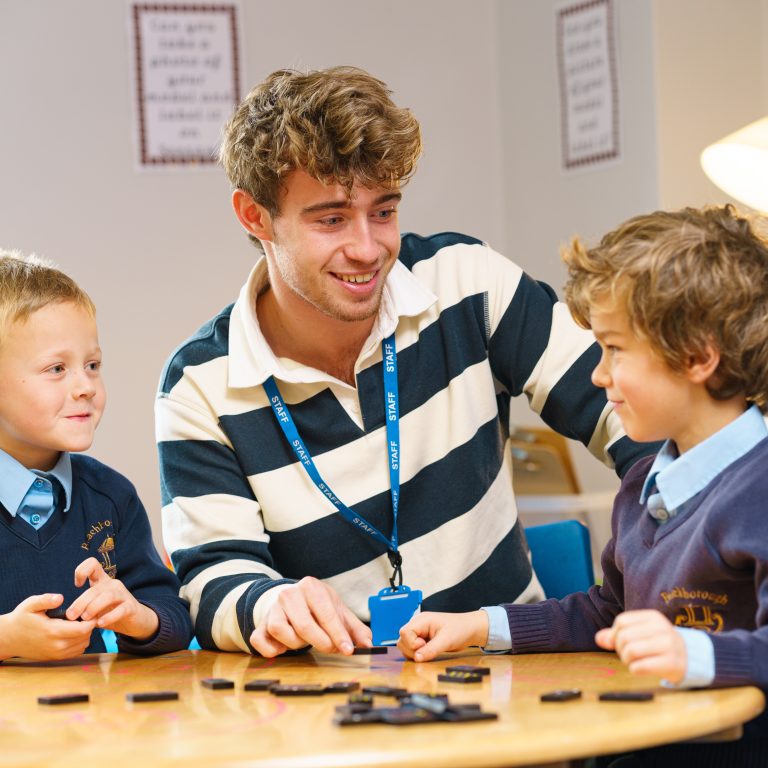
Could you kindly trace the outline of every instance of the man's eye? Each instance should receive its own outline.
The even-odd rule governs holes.
[[[320,220],[320,223],[326,226],[334,226],[338,224],[342,221],[342,217],[338,216],[333,216],[331,217],[327,217]]]

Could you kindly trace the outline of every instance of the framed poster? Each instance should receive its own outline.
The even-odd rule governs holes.
[[[561,117],[562,155],[563,169],[567,171],[620,161],[619,99],[615,47],[614,0],[583,0],[563,4],[557,10],[557,52]]]
[[[129,5],[135,113],[135,136],[139,169],[198,168],[215,165],[222,128],[240,99],[241,61],[238,26],[239,6],[237,2],[198,4],[148,3],[130,1]]]

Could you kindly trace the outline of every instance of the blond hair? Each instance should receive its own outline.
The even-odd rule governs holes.
[[[34,255],[24,256],[16,251],[0,251],[0,344],[9,327],[15,322],[24,321],[36,311],[50,304],[60,302],[71,302],[84,309],[95,317],[95,306],[85,291],[79,287],[75,281],[61,271],[51,262]]]
[[[302,170],[319,181],[339,184],[350,192],[356,182],[366,187],[402,185],[412,176],[421,152],[421,137],[419,124],[410,111],[395,105],[385,84],[362,70],[352,67],[336,67],[304,73],[293,70],[279,70],[270,75],[243,100],[226,126],[220,153],[220,160],[233,187],[244,190],[273,216],[279,215],[279,191],[281,180],[293,170]]]
[[[570,273],[564,294],[575,320],[588,329],[590,306],[606,297],[618,303],[626,310],[631,328],[646,339],[672,370],[683,371],[692,360],[703,358],[707,345],[714,345],[721,355],[718,367],[706,386],[715,399],[725,399],[741,394],[765,410],[768,403],[768,241],[758,230],[765,222],[749,220],[729,204],[721,207],[687,208],[674,212],[660,211],[632,218],[604,237],[596,248],[586,248],[577,238],[561,253]]]

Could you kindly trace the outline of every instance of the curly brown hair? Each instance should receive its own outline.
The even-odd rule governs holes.
[[[279,215],[279,189],[282,178],[293,170],[301,169],[319,181],[339,184],[350,193],[355,182],[368,187],[404,184],[413,173],[422,148],[419,124],[410,111],[395,105],[385,84],[362,70],[352,67],[335,67],[328,69],[303,73],[293,70],[280,70],[272,73],[243,100],[226,126],[220,153],[220,160],[233,187],[244,190],[273,216]]]
[[[590,306],[606,297],[621,304],[634,331],[644,337],[672,370],[683,371],[692,359],[701,359],[708,344],[716,346],[720,355],[719,367],[707,383],[708,392],[718,400],[741,394],[765,411],[768,403],[768,241],[763,234],[766,220],[748,219],[731,205],[719,207],[687,208],[674,212],[661,211],[634,217],[603,237],[598,247],[587,248],[576,238],[561,254],[570,274],[564,293],[575,320],[588,329]]]

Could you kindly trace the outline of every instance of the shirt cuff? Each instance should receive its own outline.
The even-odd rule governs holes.
[[[485,652],[503,652],[511,650],[512,646],[511,635],[508,616],[504,608],[500,606],[482,607],[482,609],[487,613],[489,622],[489,630],[487,643],[481,648]]]
[[[711,685],[715,676],[715,664],[713,644],[708,634],[704,631],[688,628],[674,628],[679,633],[685,642],[687,655],[687,667],[685,676],[677,685],[666,681],[661,682],[665,687],[676,688],[682,688],[705,687]]]

